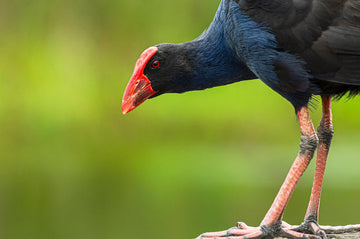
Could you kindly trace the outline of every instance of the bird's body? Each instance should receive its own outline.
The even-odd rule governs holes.
[[[306,63],[305,68],[310,74],[307,91],[312,94],[319,95],[337,95],[341,96],[348,92],[351,94],[359,94],[360,86],[360,4],[359,0],[337,1],[285,1],[281,0],[273,1],[267,1],[268,5],[263,1],[243,1],[238,1],[243,10],[251,19],[260,24],[269,27],[276,38],[277,46],[279,50],[289,52]],[[293,87],[288,81],[284,84],[290,84],[285,91],[289,91],[299,85],[296,81]],[[281,80],[281,73],[277,75]]]
[[[195,40],[179,44],[161,44],[146,50],[140,57],[135,67],[134,74],[127,87],[123,100],[123,112],[127,113],[149,98],[166,93],[179,93],[224,85],[240,81],[258,78],[292,104],[298,116],[303,136],[299,154],[272,206],[258,229],[241,228],[237,230],[203,235],[203,237],[210,238],[231,236],[231,238],[256,238],[274,236],[271,231],[282,232],[284,236],[299,238],[295,231],[286,227],[281,227],[281,218],[287,203],[298,181],[312,158],[314,151],[318,149],[316,171],[310,204],[302,231],[318,234],[320,230],[317,221],[320,192],[326,160],[332,136],[331,107],[331,97],[340,97],[347,94],[356,95],[360,93],[360,0],[222,0],[213,21],[205,32]],[[307,107],[312,95],[321,95],[323,102],[323,117],[317,133],[314,131]]]

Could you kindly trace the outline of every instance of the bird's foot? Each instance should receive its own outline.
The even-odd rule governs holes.
[[[326,232],[321,228],[320,227],[316,221],[311,220],[307,220],[302,223],[302,224],[295,226],[290,225],[285,222],[283,222],[283,226],[288,229],[294,231],[298,232],[303,233],[309,234],[316,235],[324,239],[327,239]]]
[[[279,223],[275,225],[268,227],[264,226],[256,227],[251,227],[242,222],[238,222],[237,226],[224,231],[214,232],[205,233],[199,236],[197,239],[220,239],[224,238],[229,239],[263,239],[279,237],[283,238],[300,239],[298,238],[307,239],[305,238],[312,239],[321,239],[321,236],[300,232],[293,230],[293,226],[286,223]]]
[[[327,236],[325,235],[332,234],[340,234],[353,232],[358,231],[360,231],[360,224],[355,225],[337,226],[320,226],[317,222],[316,220],[305,220],[301,225],[297,226],[292,226],[287,224],[285,227],[298,232],[310,234],[314,234],[320,236],[322,237],[320,238],[327,238]]]

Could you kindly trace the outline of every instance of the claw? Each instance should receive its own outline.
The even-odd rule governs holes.
[[[242,229],[249,229],[250,228],[246,223],[242,222],[237,222],[236,225],[237,228]]]

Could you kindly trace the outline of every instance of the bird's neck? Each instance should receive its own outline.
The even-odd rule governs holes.
[[[198,38],[192,41],[180,44],[182,48],[185,48],[192,62],[193,69],[189,78],[191,80],[190,84],[191,90],[201,90],[207,88],[229,84],[239,81],[253,79],[257,78],[238,57],[231,49],[222,24],[220,13],[218,11],[213,21],[207,30]]]

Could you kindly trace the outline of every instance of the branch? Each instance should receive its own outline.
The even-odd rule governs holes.
[[[360,239],[360,233],[359,231],[355,231],[353,232],[337,234],[327,234],[328,239]],[[274,239],[284,239],[286,238],[282,238],[279,237],[277,238]]]

